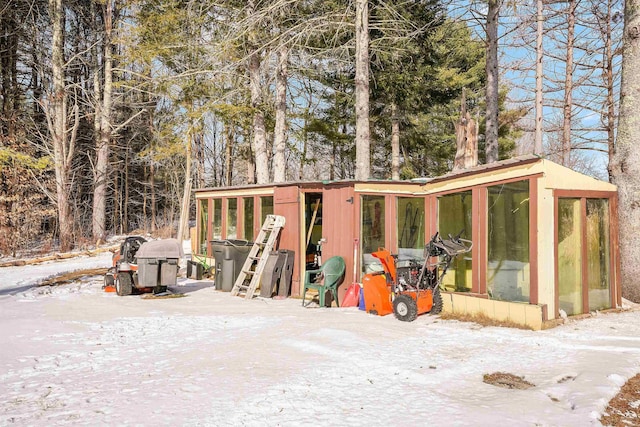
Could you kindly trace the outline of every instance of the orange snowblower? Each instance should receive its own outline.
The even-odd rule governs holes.
[[[382,247],[371,255],[379,259],[384,270],[367,274],[363,277],[364,299],[366,311],[372,314],[383,315],[394,313],[395,317],[402,321],[412,321],[416,319],[417,315],[425,313],[437,314],[441,312],[443,304],[440,288],[443,279],[454,258],[459,255],[470,252],[472,248],[472,241],[460,238],[462,232],[453,238],[450,234],[448,240],[443,240],[437,231],[425,247],[425,260],[421,263],[417,260],[398,261],[397,257]]]

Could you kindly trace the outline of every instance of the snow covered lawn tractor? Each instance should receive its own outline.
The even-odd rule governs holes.
[[[412,321],[416,319],[417,315],[425,313],[437,314],[441,312],[443,304],[440,288],[443,279],[454,258],[461,254],[468,253],[472,248],[472,241],[460,238],[460,234],[455,237],[449,236],[449,240],[443,240],[437,231],[425,247],[425,259],[422,264],[417,260],[398,261],[396,255],[391,255],[390,251],[381,248],[371,255],[380,260],[383,267],[383,271],[366,274],[363,278],[364,298],[366,311],[373,314],[385,315],[393,312],[396,318],[402,321]]]

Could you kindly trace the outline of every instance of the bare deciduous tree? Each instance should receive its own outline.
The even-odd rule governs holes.
[[[356,169],[355,178],[358,180],[365,180],[370,178],[370,139],[369,116],[369,30],[368,23],[369,19],[368,6],[368,0],[356,0],[356,18],[355,22],[356,38],[355,84],[356,138]]]
[[[498,132],[499,91],[498,48],[498,21],[500,10],[501,0],[488,0],[486,23],[486,89],[486,123],[485,140],[486,162],[491,163],[499,160]]]
[[[52,91],[48,94],[45,111],[54,155],[54,164],[56,179],[56,201],[58,213],[60,247],[62,251],[69,251],[74,245],[73,230],[73,218],[70,194],[71,190],[71,169],[74,156],[77,133],[79,122],[79,108],[76,102],[69,110],[68,105],[68,96],[65,77],[64,40],[64,29],[65,13],[62,0],[49,0],[49,11],[52,24]]]
[[[640,154],[640,88],[640,19],[640,0],[625,0],[622,75],[618,131],[611,168],[613,178],[618,187],[619,207],[619,224],[621,236],[628,236],[619,240],[621,261],[622,290],[623,296],[635,302],[640,302],[640,285],[638,281],[640,274],[640,239],[636,238],[640,233]]]

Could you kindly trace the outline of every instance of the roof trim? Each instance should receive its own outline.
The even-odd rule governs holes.
[[[391,186],[413,184],[418,185],[422,185],[442,182],[476,174],[495,171],[535,163],[543,160],[541,156],[531,154],[512,158],[488,164],[479,165],[471,168],[455,171],[436,177],[428,177],[397,181],[376,179],[364,180],[335,180],[301,181],[260,184],[251,184],[235,186],[211,187],[199,189],[195,189],[194,193],[218,191],[248,190],[255,189],[296,186],[302,189],[308,189],[360,184],[382,184]]]

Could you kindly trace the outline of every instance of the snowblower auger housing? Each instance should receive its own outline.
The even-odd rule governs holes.
[[[397,319],[404,321],[413,321],[420,314],[426,313],[437,314],[441,312],[443,303],[440,288],[443,279],[454,258],[459,255],[470,252],[472,248],[472,242],[460,237],[461,233],[454,237],[450,235],[448,240],[443,240],[437,231],[425,247],[425,257],[424,261],[412,259],[399,261],[397,255],[391,255],[390,251],[380,248],[371,255],[381,261],[383,271],[366,274],[363,278],[365,308],[367,312],[379,315],[385,315],[393,312]]]

